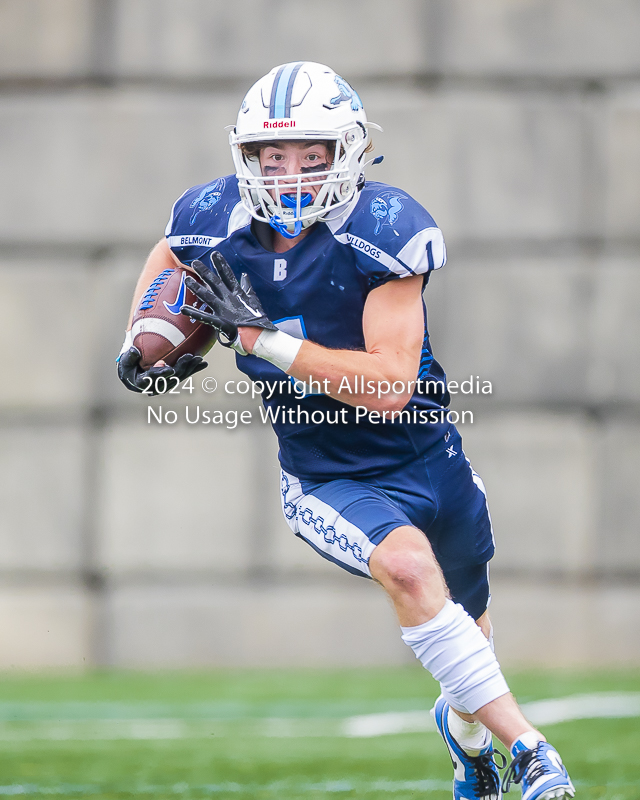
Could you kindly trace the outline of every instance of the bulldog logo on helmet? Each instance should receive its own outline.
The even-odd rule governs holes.
[[[340,91],[340,94],[330,100],[330,106],[326,106],[336,108],[341,102],[351,101],[351,111],[357,111],[363,108],[363,105],[357,93],[343,78],[336,74],[334,79]]]

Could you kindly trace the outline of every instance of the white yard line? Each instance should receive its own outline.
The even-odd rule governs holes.
[[[353,716],[345,719],[342,725],[342,735],[346,737],[372,737],[404,733],[436,731],[436,727],[429,711],[414,711],[412,712],[395,712]]]
[[[84,715],[91,710],[88,703],[81,718],[69,712],[68,705],[51,703],[46,706],[47,713],[38,718],[32,705],[13,703],[11,714],[0,720],[0,741],[11,742],[38,740],[144,740],[199,739],[241,736],[277,738],[331,737],[366,738],[415,732],[435,732],[436,728],[429,711],[408,711],[377,713],[342,717],[262,718],[248,717],[232,719],[170,717],[128,718],[126,704],[98,704],[95,709],[106,716],[92,719]],[[523,711],[533,724],[542,726],[582,719],[640,717],[640,693],[602,693],[578,695],[564,698],[535,701],[522,706]],[[130,709],[140,713],[142,708],[132,703]]]
[[[571,720],[603,718],[627,718],[640,716],[640,693],[601,693],[579,695],[558,699],[534,701],[523,705],[523,711],[529,720],[536,725],[548,725]]]
[[[602,693],[578,695],[564,698],[535,701],[521,705],[524,714],[533,724],[541,726],[582,719],[640,717],[640,693]],[[429,712],[399,712],[356,716],[345,719],[343,727],[343,735],[350,737],[371,737],[403,733],[436,731],[435,724]]]

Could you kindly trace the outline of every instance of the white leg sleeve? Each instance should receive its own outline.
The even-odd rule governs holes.
[[[472,713],[466,708],[441,685],[441,693],[450,706],[457,711],[468,714]],[[488,640],[491,650],[495,653],[493,630],[493,626],[491,624],[490,631],[490,636]],[[464,748],[463,741],[454,735],[454,736]]]
[[[501,672],[500,667],[488,641],[479,628],[462,606],[447,600],[443,609],[431,620],[419,626],[402,628],[402,640],[412,648],[417,658],[441,685],[443,695],[449,704],[457,710],[472,714],[488,703],[509,692],[508,686]]]

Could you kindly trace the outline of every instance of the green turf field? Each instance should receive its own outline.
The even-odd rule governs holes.
[[[450,797],[451,766],[444,746],[434,731],[377,735],[353,735],[353,720],[388,720],[391,712],[422,724],[437,692],[435,684],[419,666],[395,669],[144,674],[115,672],[73,676],[6,675],[0,679],[0,796],[90,797],[99,800],[122,798],[233,798],[237,800],[316,800],[320,798],[415,799],[445,800]],[[561,752],[575,783],[579,799],[640,800],[640,715],[621,718],[581,719],[540,726]],[[596,693],[636,693],[640,703],[640,671],[600,674],[552,672],[507,675],[521,703]],[[517,799],[521,793],[515,787],[509,796]]]

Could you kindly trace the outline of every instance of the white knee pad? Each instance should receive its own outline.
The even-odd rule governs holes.
[[[431,620],[419,626],[402,628],[402,640],[412,648],[417,658],[441,685],[443,696],[455,710],[472,714],[488,703],[510,691],[489,642],[480,629],[462,606],[447,600],[443,609]]]

